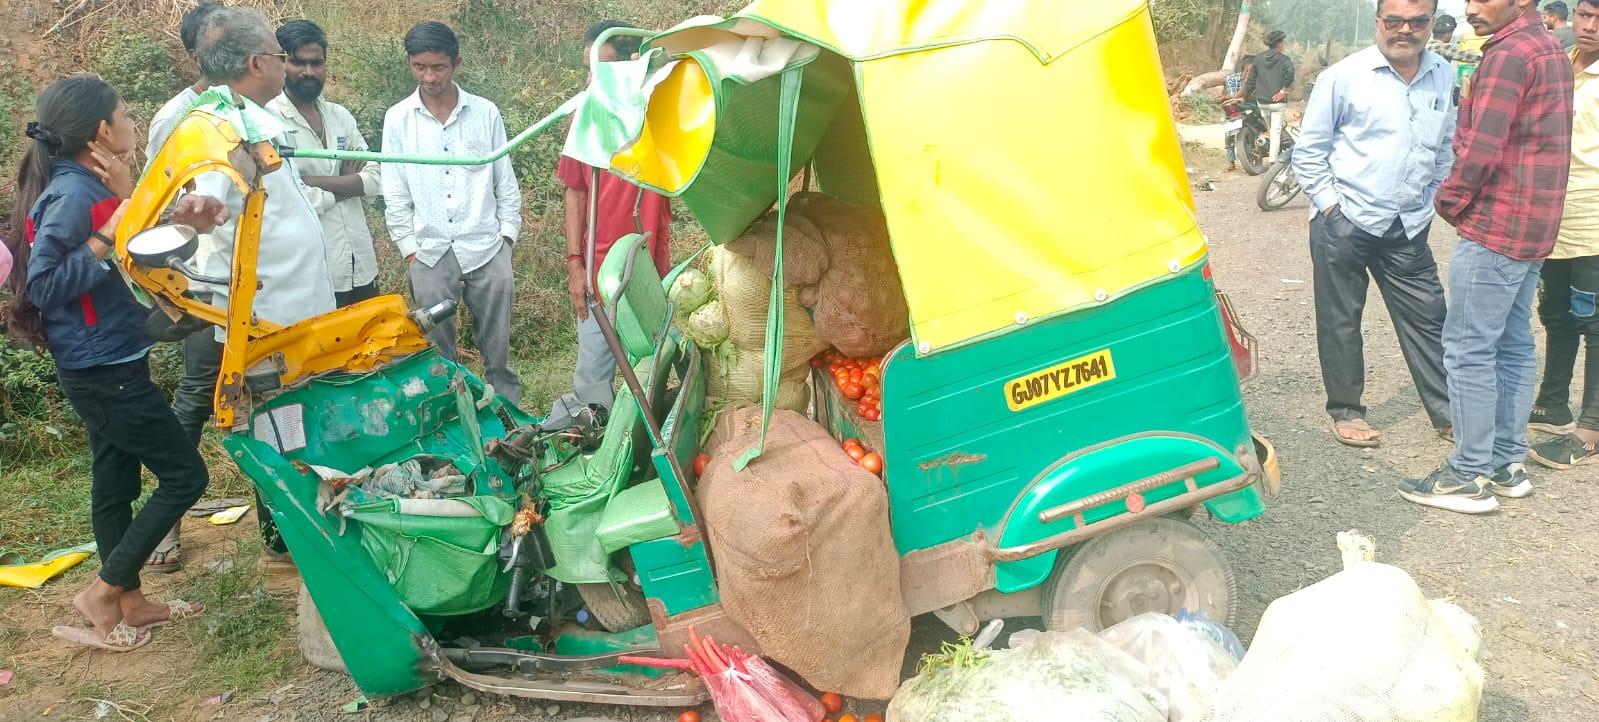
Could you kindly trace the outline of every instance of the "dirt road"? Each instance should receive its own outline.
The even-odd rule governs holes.
[[[1267,602],[1336,571],[1340,566],[1333,540],[1335,532],[1356,527],[1375,538],[1378,559],[1408,570],[1430,596],[1450,597],[1482,622],[1487,682],[1480,719],[1488,721],[1599,719],[1599,631],[1593,616],[1599,588],[1599,474],[1591,469],[1557,473],[1533,468],[1534,496],[1508,501],[1496,515],[1473,517],[1418,507],[1398,498],[1393,487],[1400,479],[1428,474],[1450,449],[1432,433],[1398,349],[1391,322],[1375,289],[1368,300],[1364,335],[1368,373],[1365,399],[1372,424],[1385,434],[1382,448],[1363,451],[1338,445],[1328,427],[1316,355],[1307,232],[1308,205],[1302,195],[1281,212],[1263,213],[1254,206],[1256,179],[1237,174],[1214,174],[1216,191],[1195,191],[1201,223],[1210,238],[1217,283],[1230,294],[1262,347],[1262,374],[1245,389],[1252,423],[1276,443],[1284,470],[1284,495],[1262,519],[1236,527],[1210,526],[1234,561],[1244,593],[1242,634],[1251,634]],[[1435,222],[1430,241],[1443,273],[1457,237],[1445,223]]]
[[[1315,352],[1304,199],[1277,213],[1263,213],[1254,207],[1255,178],[1214,172],[1215,191],[1195,191],[1202,224],[1210,238],[1217,282],[1232,296],[1243,319],[1261,341],[1263,372],[1245,389],[1253,424],[1278,445],[1284,472],[1284,493],[1262,519],[1236,526],[1203,522],[1233,558],[1243,595],[1239,633],[1248,640],[1268,601],[1332,574],[1340,567],[1333,537],[1340,530],[1358,528],[1376,539],[1378,559],[1407,569],[1430,596],[1450,597],[1482,621],[1487,677],[1481,719],[1488,722],[1599,720],[1599,629],[1594,618],[1599,587],[1599,472],[1533,473],[1538,493],[1488,517],[1469,517],[1418,507],[1399,500],[1393,490],[1397,480],[1428,473],[1449,450],[1431,432],[1394,341],[1391,325],[1378,295],[1368,303],[1366,339],[1370,417],[1386,439],[1381,449],[1362,451],[1339,446],[1328,432]],[[32,604],[16,606],[13,621],[28,630],[12,638],[59,681],[0,706],[0,719],[23,719],[65,694],[145,677],[153,680],[184,666],[182,645],[167,640],[105,666],[91,653],[70,651],[43,632],[51,624],[69,623],[66,586],[56,582]],[[606,708],[484,698],[450,685],[373,710],[364,719],[411,722],[600,718],[635,722],[671,720],[677,711]],[[270,694],[246,696],[220,708],[184,703],[179,719],[235,719],[271,722],[350,719],[335,710],[359,694],[347,678],[301,667],[288,679],[269,684]],[[931,619],[918,620],[911,658],[936,646],[948,631]],[[186,535],[198,559],[230,553],[230,540]],[[1456,238],[1448,227],[1436,223],[1431,243],[1442,264]],[[1195,163],[1215,171],[1215,153]],[[244,523],[228,533],[248,533]]]

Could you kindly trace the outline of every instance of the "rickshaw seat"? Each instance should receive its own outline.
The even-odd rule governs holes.
[[[609,311],[614,311],[615,324],[618,336],[632,364],[657,352],[658,337],[665,329],[668,301],[667,294],[646,243],[650,235],[634,233],[618,239],[607,254],[598,273],[598,290],[602,305]]]

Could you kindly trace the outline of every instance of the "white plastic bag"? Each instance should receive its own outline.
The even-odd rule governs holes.
[[[1187,625],[1165,614],[1146,613],[1121,622],[1101,632],[1100,638],[1141,662],[1149,675],[1141,681],[1165,695],[1169,705],[1168,718],[1173,722],[1191,722],[1199,719],[1223,683],[1237,667],[1238,661],[1227,649],[1213,639],[1197,634]]]
[[[1217,695],[1205,722],[1476,722],[1484,678],[1479,659],[1481,633],[1474,618],[1450,602],[1426,599],[1412,578],[1397,567],[1372,562],[1373,550],[1370,540],[1351,532],[1338,534],[1339,549],[1344,552],[1345,569],[1316,584],[1276,600],[1267,609],[1248,653]]]
[[[1056,722],[1060,720],[1092,720],[1096,722],[1166,722],[1165,699],[1156,691],[1132,681],[1149,676],[1141,663],[1084,630],[1011,635],[1011,649],[980,652],[975,666],[946,666],[927,669],[901,685],[887,708],[887,722]]]

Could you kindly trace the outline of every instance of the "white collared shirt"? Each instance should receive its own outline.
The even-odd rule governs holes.
[[[150,161],[154,158],[171,134],[180,120],[186,116],[188,111],[199,97],[199,94],[192,85],[186,87],[177,95],[165,103],[150,120],[147,145],[145,155],[147,169]]]
[[[281,167],[263,177],[266,199],[258,249],[257,275],[260,286],[253,303],[255,317],[285,326],[335,310],[336,302],[329,276],[321,223],[291,158],[284,158]],[[227,222],[214,228],[211,235],[218,242],[202,272],[213,277],[231,277],[234,254],[234,238],[244,210],[245,196],[227,175],[212,171],[195,178],[195,192],[219,199],[231,214]],[[281,117],[245,99],[243,111],[255,128],[281,146],[287,143]],[[214,289],[215,305],[226,307],[229,289]],[[217,340],[224,340],[225,334],[222,328],[217,329]]]
[[[361,198],[348,198],[341,201],[331,192],[307,185],[306,191],[321,221],[332,285],[335,292],[344,292],[372,283],[378,272],[372,236],[367,223]],[[331,150],[367,151],[368,146],[352,114],[341,105],[318,98],[316,104],[323,121],[326,140],[319,136],[288,96],[281,94],[268,105],[268,109],[277,112],[285,121],[288,145],[292,147]],[[340,176],[341,161],[309,158],[295,158],[295,166],[301,176]],[[369,197],[381,194],[381,171],[376,163],[368,163],[360,173],[364,193]]]
[[[179,122],[187,116],[188,112],[201,95],[192,84],[186,87],[177,95],[164,104],[151,119],[148,133],[149,137],[145,155],[146,160],[145,171],[169,138]],[[209,234],[200,234],[196,252],[190,260],[194,267],[200,269],[206,268],[216,245],[215,239]],[[191,286],[200,291],[216,291],[211,285],[191,281]]]
[[[385,163],[381,170],[388,229],[402,255],[416,254],[416,260],[432,268],[452,248],[464,274],[486,265],[500,251],[502,237],[516,240],[521,226],[521,196],[509,155],[489,165],[462,166]],[[423,105],[419,90],[389,109],[384,120],[382,151],[386,153],[471,157],[486,156],[506,142],[506,129],[499,109],[494,103],[457,88],[459,98],[447,121],[441,124]]]

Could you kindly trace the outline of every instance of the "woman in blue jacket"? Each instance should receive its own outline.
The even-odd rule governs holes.
[[[125,105],[111,86],[93,77],[74,77],[55,82],[40,95],[19,172],[10,246],[14,261],[10,282],[19,292],[5,322],[14,337],[50,348],[63,394],[83,419],[92,453],[92,526],[102,565],[97,579],[74,598],[74,605],[93,628],[55,627],[56,636],[81,644],[119,652],[148,644],[151,627],[200,613],[201,606],[178,601],[159,603],[147,600],[140,590],[140,570],[158,541],[202,494],[209,482],[205,464],[151,379],[146,357],[152,345],[144,330],[150,311],[137,302],[118,271],[107,260],[114,247],[114,233],[134,184],[125,157],[134,149],[134,130]],[[141,467],[149,469],[160,483],[136,516],[131,506],[141,493]]]

